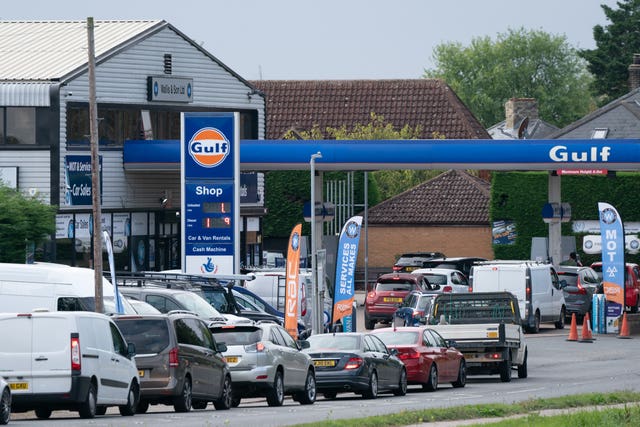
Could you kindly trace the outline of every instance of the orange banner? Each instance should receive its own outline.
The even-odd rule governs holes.
[[[298,320],[297,311],[298,313],[299,285],[299,271],[300,249],[300,237],[302,225],[299,223],[292,230],[289,242],[286,263],[286,277],[285,300],[285,319],[284,327],[295,340],[298,332],[297,328]]]

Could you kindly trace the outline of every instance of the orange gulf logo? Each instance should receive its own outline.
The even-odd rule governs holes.
[[[188,151],[193,160],[202,167],[212,168],[221,164],[225,159],[229,153],[231,145],[222,133],[218,130],[214,128],[204,128],[197,131],[189,142],[188,147]]]

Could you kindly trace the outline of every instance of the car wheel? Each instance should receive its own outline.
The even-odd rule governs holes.
[[[331,400],[336,398],[337,396],[337,392],[326,392],[322,394],[325,399],[329,399]]]
[[[136,413],[136,409],[138,405],[140,392],[138,384],[136,382],[132,382],[131,387],[130,385],[129,392],[127,398],[127,404],[119,406],[119,411],[122,416],[131,416]]]
[[[375,327],[375,320],[370,319],[365,310],[364,317],[364,319],[365,329],[370,330],[374,329]]]
[[[539,333],[540,327],[540,315],[538,311],[536,311],[534,318],[534,325],[528,328],[528,332],[536,334],[537,333]]]
[[[79,409],[79,413],[80,417],[86,419],[95,417],[97,408],[97,396],[96,389],[93,383],[90,383],[86,398],[84,402],[80,404]]]
[[[9,389],[5,388],[2,393],[0,400],[0,425],[4,425],[8,423],[10,419],[11,409],[11,395]]]
[[[400,380],[399,378],[398,388],[394,390],[393,394],[396,396],[402,396],[406,395],[407,391],[407,374],[405,368],[401,369]]]
[[[48,408],[39,408],[35,409],[35,414],[38,419],[49,419],[52,413],[52,410]]]
[[[204,400],[194,400],[192,403],[192,407],[193,409],[202,410],[207,408],[208,402]]]
[[[458,374],[457,379],[452,384],[452,386],[456,388],[460,388],[465,387],[466,383],[466,363],[463,359],[460,362]]]
[[[216,410],[227,410],[231,408],[233,400],[232,385],[231,376],[227,375],[224,380],[222,388],[222,392],[220,398],[214,401],[213,403]]]
[[[437,390],[438,382],[438,375],[437,368],[435,364],[436,363],[432,363],[429,370],[428,381],[422,385],[423,389],[423,390],[427,391],[432,392]]]
[[[560,316],[559,320],[555,322],[555,325],[556,329],[564,329],[565,325],[565,321],[566,311],[564,307],[561,310]]]
[[[144,400],[140,400],[136,409],[136,413],[141,414],[143,414],[147,412],[149,408],[149,402]]]
[[[369,380],[369,382],[367,390],[363,393],[363,397],[367,399],[373,399],[377,398],[378,392],[378,379],[377,374],[374,370],[370,375]]]
[[[315,376],[312,370],[308,371],[305,383],[304,391],[299,393],[295,396],[297,401],[303,405],[307,405],[315,403],[316,398],[316,385]]]
[[[281,371],[277,371],[272,388],[267,392],[267,400],[268,406],[282,406],[284,399],[284,387],[282,373]]]
[[[96,410],[96,415],[97,415],[101,416],[106,414],[108,407],[106,406],[98,406]]]
[[[510,382],[512,377],[512,373],[511,358],[510,353],[506,353],[508,354],[506,358],[500,364],[499,370],[500,378],[502,382]]]
[[[175,397],[173,402],[174,410],[177,412],[189,412],[192,407],[192,392],[191,381],[189,377],[186,377],[184,381],[183,387],[180,395]]]
[[[528,356],[528,350],[525,350],[525,353],[524,360],[522,364],[518,366],[518,378],[527,378],[528,374],[527,362]]]

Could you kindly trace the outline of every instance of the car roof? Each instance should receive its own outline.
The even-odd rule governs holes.
[[[387,280],[390,279],[396,279],[394,278],[401,279],[414,281],[418,278],[419,274],[408,273],[404,272],[396,272],[392,273],[386,273],[381,275],[377,277],[377,281],[381,279]]]
[[[413,271],[411,274],[417,275],[420,274],[425,275],[430,273],[441,274],[449,274],[452,272],[457,272],[464,275],[460,270],[451,269],[443,268],[421,268]]]

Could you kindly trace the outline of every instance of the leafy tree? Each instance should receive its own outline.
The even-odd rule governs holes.
[[[611,23],[605,27],[597,25],[592,29],[597,48],[592,50],[582,50],[577,53],[588,62],[588,69],[593,74],[594,79],[591,86],[601,105],[618,98],[629,92],[628,77],[628,67],[633,58],[633,53],[640,53],[640,0],[623,0],[616,2],[620,9],[614,9],[606,5],[601,6],[607,18]]]
[[[265,201],[268,213],[263,222],[263,231],[265,238],[288,238],[292,227],[301,220],[304,203],[310,199],[310,175],[308,171],[271,171],[265,175],[266,192]],[[417,139],[422,129],[406,126],[401,129],[395,129],[392,124],[385,123],[383,116],[372,113],[368,124],[357,124],[350,128],[345,127],[320,129],[317,125],[307,131],[291,132],[284,138],[319,140],[323,139],[354,140]],[[403,191],[437,174],[435,171],[376,171],[369,174],[369,187],[368,202],[371,207],[383,199]],[[354,203],[364,204],[364,172],[356,172],[354,178]],[[345,172],[325,172],[324,180],[345,179]],[[305,223],[303,227],[303,233],[310,233],[309,224]],[[385,188],[380,193],[377,188]]]
[[[0,184],[0,262],[14,262],[21,263],[25,261],[25,249],[27,243],[32,242],[37,246],[45,241],[55,230],[55,217],[56,207],[47,205],[35,198],[27,198],[15,190]]]
[[[538,102],[540,118],[561,127],[581,118],[593,108],[593,102],[588,90],[591,77],[586,68],[586,63],[567,42],[566,36],[555,36],[539,30],[511,29],[506,33],[498,34],[495,42],[489,37],[474,38],[468,48],[453,42],[442,43],[434,48],[435,69],[425,70],[424,77],[443,79],[455,92],[486,128],[504,120],[504,103],[511,98],[535,98]]]

